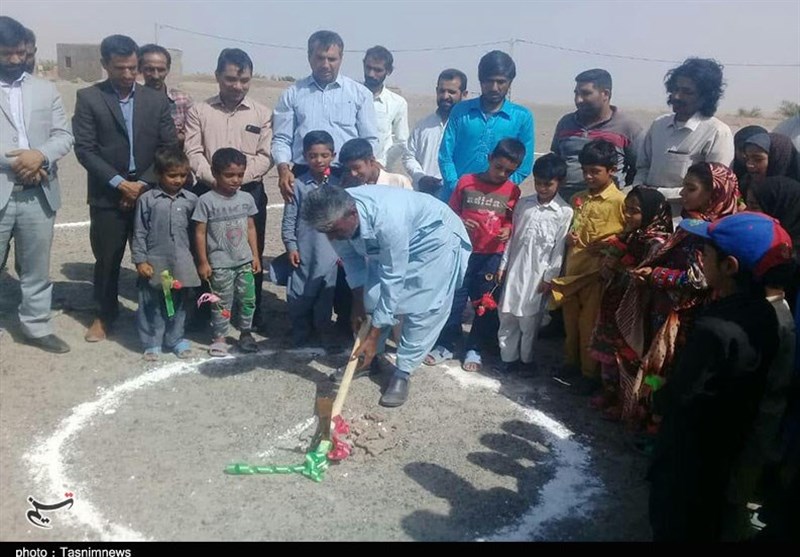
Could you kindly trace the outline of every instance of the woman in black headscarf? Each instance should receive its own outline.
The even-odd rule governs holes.
[[[769,177],[760,182],[753,183],[747,194],[746,201],[748,210],[759,211],[771,216],[779,221],[781,225],[789,234],[792,240],[795,259],[800,264],[800,182],[787,177]],[[796,311],[798,284],[800,277],[797,277],[793,284],[787,289],[786,298],[793,311]]]
[[[769,215],[778,220],[783,228],[788,232],[792,239],[795,254],[800,253],[800,182],[788,177],[780,176],[778,177],[768,177],[758,184],[754,184],[748,193],[746,199],[748,209],[759,211]]]
[[[790,139],[782,134],[770,133],[768,134],[755,134],[744,141],[744,147],[746,160],[747,174],[740,184],[740,191],[744,196],[752,184],[762,181],[768,177],[788,177],[796,180],[800,180],[798,165],[798,153]]]
[[[747,173],[746,158],[744,148],[745,141],[754,135],[763,134],[768,134],[768,131],[761,126],[751,125],[743,128],[736,132],[734,136],[735,157],[733,162],[732,169],[740,183],[741,183]]]

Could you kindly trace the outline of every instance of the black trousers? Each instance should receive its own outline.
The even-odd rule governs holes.
[[[90,206],[90,243],[95,260],[94,275],[94,298],[98,308],[98,317],[108,324],[112,324],[118,314],[118,289],[120,269],[126,246],[132,234],[134,211],[123,211],[117,208],[105,208]]]
[[[265,239],[267,216],[267,209],[268,199],[261,181],[254,181],[242,185],[241,189],[252,195],[255,201],[258,213],[253,217],[256,231],[258,253],[263,259],[263,255],[265,248]],[[253,318],[253,329],[258,328],[262,323],[261,305],[262,297],[263,279],[264,275],[263,272],[254,275],[256,302],[256,306]],[[209,186],[199,181],[193,186],[192,192],[199,196],[210,190]]]

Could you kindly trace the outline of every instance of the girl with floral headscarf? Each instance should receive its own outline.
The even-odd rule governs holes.
[[[640,425],[648,417],[650,394],[664,382],[675,359],[677,350],[682,346],[697,307],[706,301],[709,295],[702,268],[702,240],[679,228],[661,248],[648,255],[631,274],[633,279],[625,293],[616,314],[620,333],[633,351],[619,360],[623,418],[635,425]],[[683,206],[682,217],[713,221],[739,211],[741,202],[736,176],[730,168],[719,163],[696,163],[687,170],[680,196]],[[651,423],[648,428],[652,434],[657,428],[657,424]]]
[[[589,354],[601,364],[602,393],[592,398],[590,405],[603,411],[605,419],[618,420],[620,415],[618,358],[625,357],[629,359],[638,357],[626,343],[617,326],[615,314],[631,279],[628,271],[636,267],[651,252],[658,249],[666,242],[673,230],[673,226],[670,205],[657,189],[644,186],[637,186],[627,194],[625,201],[625,228],[622,233],[608,241],[601,273],[606,280],[598,318],[593,334]]]

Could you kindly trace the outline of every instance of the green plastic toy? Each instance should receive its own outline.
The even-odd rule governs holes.
[[[169,317],[173,317],[175,313],[173,300],[172,297],[172,293],[173,285],[175,281],[168,269],[161,272],[161,280],[162,290],[164,294],[167,316]]]
[[[288,474],[295,473],[300,474],[316,482],[321,482],[324,478],[325,472],[328,468],[329,464],[327,456],[332,447],[332,442],[323,439],[315,449],[306,453],[303,465],[288,466],[268,465],[261,466],[242,463],[236,463],[228,465],[225,470],[225,474],[234,475],[277,474]]]

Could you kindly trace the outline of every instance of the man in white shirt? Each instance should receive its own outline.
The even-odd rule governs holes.
[[[406,100],[399,95],[389,90],[384,84],[386,78],[393,72],[393,56],[389,50],[382,46],[375,46],[367,50],[363,61],[364,75],[364,84],[373,94],[378,133],[378,143],[375,155],[377,161],[385,168],[389,168],[389,164],[404,153],[409,134],[408,127],[408,108]]]
[[[21,301],[17,310],[23,341],[44,351],[59,354],[69,352],[70,346],[55,334],[52,318],[51,306],[53,285],[50,279],[50,258],[56,213],[61,206],[61,192],[57,173],[59,160],[69,153],[74,141],[61,98],[55,86],[49,81],[33,76],[26,71],[29,52],[26,41],[29,33],[17,20],[0,15],[0,269],[5,261],[12,236],[15,244],[15,266],[18,272]],[[12,295],[4,291],[4,296]]]
[[[666,76],[665,85],[669,95],[668,102],[674,113],[660,116],[652,124],[645,137],[637,159],[637,171],[634,183],[657,187],[670,202],[674,216],[679,216],[681,207],[679,194],[683,178],[691,165],[700,162],[717,162],[730,166],[734,157],[733,135],[729,127],[714,116],[723,91],[722,66],[712,59],[689,58],[680,66],[669,71]]]
[[[446,69],[439,74],[436,90],[437,110],[423,119],[416,125],[409,138],[403,161],[406,171],[412,178],[414,189],[420,191],[436,195],[442,183],[438,160],[439,149],[446,124],[451,110],[454,105],[467,97],[467,76],[458,69]]]

